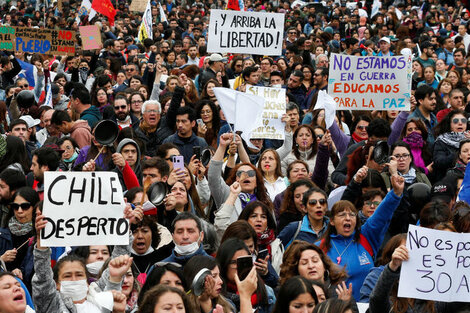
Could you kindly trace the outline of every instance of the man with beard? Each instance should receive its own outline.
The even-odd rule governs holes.
[[[114,120],[121,130],[126,127],[138,127],[140,121],[134,115],[130,113],[130,106],[129,101],[127,97],[123,95],[117,95],[114,101]]]
[[[7,168],[0,173],[0,227],[3,228],[7,227],[8,223],[8,219],[9,213],[8,204],[13,201],[16,190],[22,187],[26,186],[25,174],[16,169]]]

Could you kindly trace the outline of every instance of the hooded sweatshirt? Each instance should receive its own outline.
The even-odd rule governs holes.
[[[90,128],[94,128],[94,127],[102,118],[101,114],[98,108],[92,105],[91,107],[86,110],[83,111],[80,115],[80,119],[87,121],[90,127]]]
[[[91,144],[92,137],[91,130],[90,126],[89,126],[87,121],[83,120],[79,120],[75,121],[70,133],[70,137],[74,139],[77,143],[78,144],[80,149],[86,146]]]
[[[137,151],[137,160],[133,170],[140,184],[142,184],[142,173],[140,161],[141,157],[141,154],[140,149],[137,143],[133,140],[128,138],[124,138],[118,145],[116,151],[116,152],[121,153],[122,150],[126,145],[130,144],[134,145]],[[124,176],[126,173],[125,168],[121,170],[116,168],[115,170],[118,174],[123,190],[127,190],[128,188],[126,186],[125,181],[126,181]]]

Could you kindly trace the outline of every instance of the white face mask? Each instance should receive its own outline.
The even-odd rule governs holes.
[[[66,297],[72,298],[73,301],[79,301],[85,299],[87,295],[88,291],[88,286],[87,282],[84,278],[83,280],[73,281],[61,281],[60,292]]]
[[[184,256],[194,254],[199,248],[199,244],[200,236],[197,241],[192,243],[188,245],[179,245],[175,244],[175,249],[174,247],[175,252],[179,255],[183,255]]]
[[[93,275],[98,275],[104,263],[104,261],[96,261],[88,264],[86,264],[86,267],[89,273]]]

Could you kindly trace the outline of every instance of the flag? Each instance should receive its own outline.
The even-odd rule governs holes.
[[[243,93],[229,88],[217,87],[214,89],[214,93],[225,116],[227,122],[234,125],[234,130],[243,132],[241,136],[245,141],[249,147],[256,148],[249,141],[254,128],[253,125],[260,125],[262,114],[264,107],[264,98],[254,95]]]
[[[335,121],[336,107],[336,103],[333,97],[332,97],[323,90],[320,90],[318,96],[317,102],[314,110],[323,109],[325,110],[325,119],[326,127],[328,130]]]
[[[34,65],[30,64],[31,63],[24,62],[19,59],[16,59],[20,65],[22,69],[18,75],[18,77],[21,77],[26,78],[29,84],[29,86],[34,87],[35,85],[34,71],[35,69]]]
[[[160,21],[163,23],[167,23],[168,25],[168,23],[165,13],[161,4],[159,2],[159,9],[160,17]]]
[[[371,13],[371,19],[378,13],[380,8],[381,8],[381,4],[380,0],[374,0],[373,3]]]
[[[465,172],[462,184],[460,190],[458,194],[457,201],[465,201],[466,203],[470,203],[470,166],[467,166]]]
[[[88,15],[88,19],[89,21],[93,19],[97,12],[92,8],[92,5],[90,1],[88,0],[83,0],[80,7],[78,14],[79,17],[83,17]]]
[[[227,9],[229,9],[239,11],[244,11],[246,10],[244,5],[244,1],[242,0],[229,0],[227,5]]]
[[[141,25],[139,29],[138,38],[141,43],[144,39],[148,38],[153,39],[153,35],[152,26],[153,25],[151,9],[150,1],[148,1],[147,5],[142,18],[142,21]]]
[[[47,84],[46,91],[45,101],[44,104],[41,106],[48,106],[52,108],[53,108],[52,97],[51,83],[50,82]]]
[[[115,25],[114,24],[114,20],[116,13],[116,11],[112,4],[110,0],[93,0],[92,5],[92,9],[93,9],[97,12],[107,17],[111,26]]]

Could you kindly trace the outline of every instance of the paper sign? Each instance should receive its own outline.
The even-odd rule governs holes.
[[[401,269],[398,293],[398,297],[412,298],[444,302],[470,302],[470,234],[441,231],[410,225],[407,235],[407,241],[406,245],[409,252],[409,261],[403,262]]]
[[[142,12],[142,14],[145,10],[149,1],[150,0],[132,0],[131,4],[129,8],[129,11],[134,12]]]
[[[391,110],[410,111],[410,102],[412,79],[412,55],[387,57],[381,56],[369,56],[361,57],[336,54],[331,54],[329,70],[328,94],[332,96],[336,102],[338,110]]]
[[[265,55],[282,55],[282,50],[284,27],[284,14],[278,13],[265,13],[244,11],[222,10],[215,10],[211,10],[209,28],[207,50],[208,52],[227,53],[239,53]]]
[[[44,207],[43,212],[48,222],[41,235],[41,245],[48,247],[67,246],[112,245],[127,245],[129,241],[129,222],[122,216],[125,206],[122,189],[117,174],[113,172],[44,172]]]
[[[246,86],[246,93],[256,95],[265,98],[264,109],[262,115],[262,120],[260,125],[256,125],[252,133],[251,138],[275,139],[284,140],[285,138],[285,124],[281,121],[282,115],[286,113],[286,90],[282,88],[276,88],[253,86]]]
[[[4,26],[0,28],[0,50],[18,51],[41,54],[66,55],[75,55],[76,32],[67,30],[38,29],[34,29],[26,27],[10,27]]]
[[[88,50],[101,49],[102,47],[101,35],[100,30],[98,25],[90,25],[88,26],[80,26],[79,29],[80,35],[82,42],[82,46],[83,50]]]

